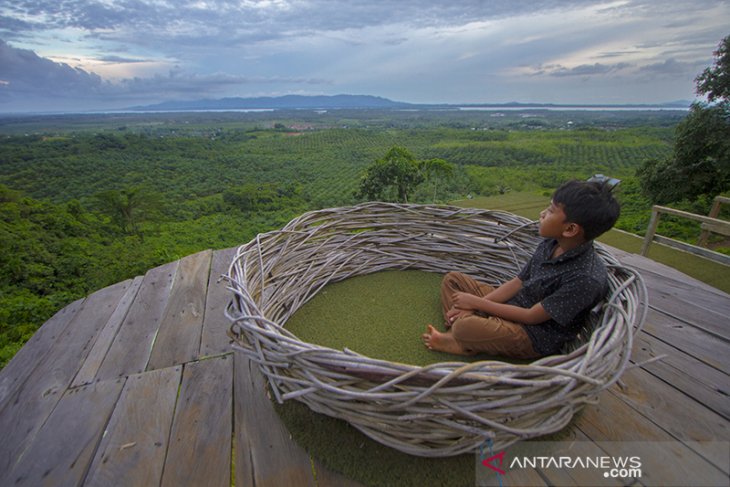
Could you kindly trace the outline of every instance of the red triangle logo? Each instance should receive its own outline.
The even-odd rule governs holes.
[[[487,467],[502,475],[506,475],[506,471],[501,468],[504,458],[506,452],[503,451],[499,453],[483,460],[482,459],[482,464]],[[498,460],[499,466],[493,465],[492,461],[496,459]]]

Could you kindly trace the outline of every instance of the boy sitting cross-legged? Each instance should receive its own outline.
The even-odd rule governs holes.
[[[429,349],[464,355],[483,353],[523,359],[531,359],[559,353],[564,343],[574,339],[591,309],[607,294],[608,278],[605,265],[594,249],[593,240],[611,228],[619,217],[620,207],[611,192],[611,186],[604,182],[568,181],[556,190],[548,207],[540,213],[539,233],[544,239],[538,246],[533,256],[517,276],[495,289],[460,272],[450,272],[444,277],[441,287],[441,295],[446,331],[440,332],[430,325],[422,336],[423,342]]]

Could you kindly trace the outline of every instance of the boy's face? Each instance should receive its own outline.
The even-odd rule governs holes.
[[[562,237],[566,227],[571,224],[567,222],[567,218],[561,204],[555,204],[552,200],[550,205],[540,213],[540,217],[539,234],[544,237],[556,238]]]

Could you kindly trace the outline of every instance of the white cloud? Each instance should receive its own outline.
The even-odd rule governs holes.
[[[116,56],[97,58],[92,57],[70,58],[59,56],[50,56],[48,59],[60,64],[66,64],[72,67],[88,72],[97,74],[106,81],[114,82],[118,82],[125,79],[142,77],[147,78],[166,73],[173,69],[176,64],[175,61],[132,59],[127,59]]]

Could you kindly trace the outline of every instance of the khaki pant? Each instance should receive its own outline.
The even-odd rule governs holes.
[[[523,325],[492,316],[487,316],[477,312],[457,319],[451,325],[452,334],[457,343],[469,354],[482,353],[524,359],[540,357],[534,350],[530,339],[525,330]],[[452,297],[455,292],[464,292],[482,297],[494,289],[491,285],[484,284],[460,272],[450,272],[443,278],[441,286],[441,299],[444,317],[453,306]]]

